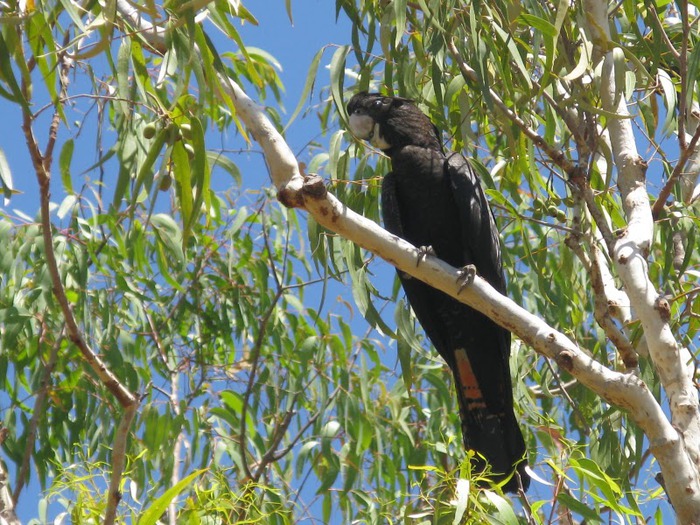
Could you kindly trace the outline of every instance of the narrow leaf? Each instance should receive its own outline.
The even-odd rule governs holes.
[[[12,193],[13,187],[13,183],[11,171],[3,150],[0,148],[0,181],[2,184],[2,188],[5,194],[5,204],[7,204],[8,196]]]
[[[75,192],[73,191],[70,167],[74,149],[74,143],[73,139],[69,139],[64,143],[59,156],[59,168],[65,192],[70,194]]]
[[[662,134],[666,136],[670,134],[674,117],[676,110],[677,101],[675,88],[671,79],[667,72],[659,68],[658,73],[658,79],[662,87],[663,93],[663,98],[666,108],[666,114],[662,128]]]
[[[350,46],[342,46],[337,49],[332,58],[330,66],[331,87],[332,97],[343,120],[347,121],[347,118],[343,96],[343,92],[346,58],[350,50]]]
[[[26,101],[16,80],[14,74],[10,61],[10,53],[3,37],[2,32],[0,32],[0,79],[4,80],[7,83],[14,98],[13,101],[20,103],[25,110],[29,111]]]
[[[560,493],[557,497],[557,501],[562,504],[570,510],[582,516],[588,521],[603,522],[598,513],[583,503],[565,493]]]
[[[406,0],[393,0],[394,16],[394,20],[396,31],[394,46],[397,47],[400,43],[403,37],[406,23]]]
[[[687,74],[688,84],[686,92],[686,98],[685,103],[687,111],[691,111],[693,101],[693,97],[695,89],[695,85],[698,81],[698,77],[700,74],[700,46],[697,42],[694,46],[693,50],[688,59],[687,68]]]
[[[315,55],[308,70],[306,80],[296,108],[292,114],[284,129],[285,132],[289,128],[300,112],[302,108],[303,108],[308,97],[313,88],[321,59],[325,49],[321,48]]]
[[[201,469],[194,472],[180,481],[172,487],[167,490],[156,500],[152,504],[140,517],[138,521],[138,525],[155,525],[159,521],[161,517],[173,500],[197,478],[207,471],[207,469]]]
[[[173,168],[176,182],[176,192],[179,200],[183,229],[182,241],[184,247],[191,233],[192,216],[193,212],[194,198],[191,178],[192,173],[189,156],[181,140],[174,144],[172,152]]]
[[[526,24],[531,26],[535,29],[539,30],[545,35],[551,37],[557,37],[557,31],[555,27],[552,23],[548,21],[533,15],[525,13],[521,13],[520,16]]]
[[[490,490],[485,490],[484,493],[487,498],[497,509],[502,523],[509,525],[518,525],[518,520],[510,503],[503,497]]]

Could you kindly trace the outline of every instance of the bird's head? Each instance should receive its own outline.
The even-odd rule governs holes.
[[[403,98],[383,96],[377,93],[362,92],[353,96],[348,104],[349,124],[349,129],[357,138],[369,141],[373,146],[386,151],[398,146],[413,145],[429,148],[442,149],[439,134],[430,120],[411,100]]]

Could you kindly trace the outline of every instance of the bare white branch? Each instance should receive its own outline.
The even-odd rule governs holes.
[[[10,483],[8,473],[3,462],[0,460],[0,523],[6,523],[9,525],[21,525],[21,521],[17,517],[15,511],[15,507],[9,483]],[[8,432],[6,428],[0,428],[0,444],[4,440],[7,433]]]
[[[625,374],[608,369],[590,357],[568,338],[493,289],[486,281],[477,277],[474,282],[460,293],[457,270],[431,256],[416,267],[419,251],[409,243],[389,233],[372,221],[352,211],[327,192],[323,180],[316,176],[302,177],[294,154],[259,106],[255,104],[235,82],[222,76],[220,80],[248,131],[261,146],[281,202],[287,205],[306,209],[320,224],[380,256],[401,270],[479,310],[515,334],[541,354],[549,357],[609,403],[628,410],[630,416],[644,431],[666,478],[666,487],[683,523],[700,522],[700,489],[697,472],[680,443],[683,438],[670,424],[660,406],[644,383],[633,374]],[[643,167],[634,149],[618,148],[615,158],[621,173],[620,184],[631,229],[617,244],[613,254],[618,271],[623,267],[625,283],[647,283],[645,254],[650,245],[653,224],[643,181]],[[587,13],[603,37],[607,28],[607,5],[601,1],[587,0],[597,13]],[[622,140],[634,140],[622,123],[612,119],[611,132]],[[642,322],[647,330],[657,327],[648,319]],[[656,313],[657,321],[662,319],[653,301],[651,311]],[[638,297],[629,295],[635,305]],[[680,374],[684,384],[686,374]],[[641,296],[646,301],[651,297]]]
[[[698,409],[698,398],[680,348],[673,335],[670,325],[670,308],[668,302],[659,295],[648,276],[647,258],[651,247],[654,223],[645,180],[646,164],[637,152],[633,129],[622,88],[615,85],[615,55],[610,38],[607,10],[608,3],[602,0],[587,0],[583,3],[588,25],[598,56],[603,63],[600,85],[603,109],[618,116],[607,119],[614,159],[617,169],[618,185],[628,223],[625,232],[615,241],[612,251],[614,265],[643,328],[650,354],[670,401],[673,424],[681,433],[681,447],[688,455],[686,459],[664,474],[667,490],[682,523],[700,522],[700,480],[698,476],[700,432],[700,421]],[[671,442],[678,443],[678,437]]]
[[[681,174],[680,180],[683,202],[690,203],[695,193],[696,186],[700,177],[700,141],[695,144],[684,170]],[[687,142],[692,144],[692,138],[700,126],[700,106],[697,102],[693,102],[687,116],[686,129],[688,133]]]

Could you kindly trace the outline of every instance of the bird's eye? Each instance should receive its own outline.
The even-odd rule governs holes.
[[[382,104],[382,101],[379,99],[378,99],[374,101],[372,105],[374,109],[378,109],[381,108]]]

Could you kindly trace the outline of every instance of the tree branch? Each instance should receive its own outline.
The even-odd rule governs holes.
[[[537,146],[543,150],[557,166],[558,166],[568,175],[574,172],[576,165],[568,160],[563,152],[549,144],[537,131],[531,128],[511,109],[503,102],[496,92],[490,89],[489,93],[495,104],[508,118],[512,122]],[[446,43],[451,55],[457,64],[465,80],[472,83],[477,81],[476,73],[472,68],[467,65],[461,57],[457,48],[452,40],[448,38]]]
[[[279,191],[278,196],[283,204],[306,209],[322,225],[380,256],[392,265],[471,306],[480,311],[521,338],[538,352],[551,358],[609,403],[630,410],[629,415],[642,429],[648,437],[663,472],[674,472],[675,480],[669,484],[669,493],[674,501],[685,498],[691,508],[700,505],[700,486],[696,472],[680,444],[680,436],[667,420],[661,408],[644,383],[633,375],[611,371],[592,359],[565,336],[494,290],[482,279],[477,277],[474,283],[460,294],[456,280],[459,272],[443,262],[431,257],[417,267],[415,265],[419,252],[414,246],[384,230],[372,221],[355,213],[327,192],[323,180],[316,176],[301,178],[296,160],[291,150],[263,113],[232,80],[227,83],[241,119],[260,144],[268,161],[271,176]],[[691,495],[685,492],[686,487],[691,489]]]
[[[697,181],[700,176],[700,130],[700,105],[693,100],[687,120],[687,127],[688,133],[693,133],[688,149],[691,155],[684,162],[684,167],[678,171],[682,172],[680,176],[681,196],[684,203],[691,203],[698,198],[696,185]],[[677,164],[674,172],[679,168]]]
[[[594,317],[599,325],[616,348],[624,364],[628,371],[636,370],[638,366],[638,358],[635,350],[627,337],[617,325],[613,322],[611,314],[611,302],[607,296],[601,270],[600,250],[593,244],[589,244],[589,248],[593,253],[591,257],[586,253],[578,238],[574,236],[567,236],[565,243],[577,256],[584,266],[590,278],[593,291],[594,309]]]
[[[21,525],[20,521],[17,517],[15,511],[15,505],[9,485],[9,478],[7,470],[3,461],[0,460],[0,521],[1,521],[10,525]],[[8,433],[8,430],[0,425],[0,446],[3,443]]]
[[[47,268],[52,282],[52,289],[65,320],[68,338],[76,345],[85,360],[98,377],[103,385],[114,395],[125,410],[120,424],[116,432],[112,455],[112,467],[107,505],[105,512],[105,525],[112,525],[116,517],[116,507],[121,498],[119,491],[125,460],[128,428],[132,421],[139,403],[136,397],[116,376],[86,342],[78,325],[65,292],[53,246],[52,227],[50,213],[50,190],[52,154],[56,139],[59,120],[59,111],[57,105],[50,126],[46,154],[42,154],[32,129],[33,118],[28,105],[23,105],[23,131],[39,184],[41,224]],[[56,104],[61,104],[66,95],[68,80],[68,72],[72,64],[65,50],[57,55],[60,69],[61,94]],[[22,78],[22,92],[26,96],[31,92],[27,80]]]
[[[692,511],[700,506],[700,488],[697,473],[680,444],[681,437],[668,421],[660,406],[644,383],[635,376],[612,371],[591,358],[564,335],[497,292],[483,279],[477,276],[472,284],[461,292],[457,283],[458,271],[432,256],[416,267],[419,251],[409,243],[387,232],[372,221],[352,211],[327,192],[323,180],[316,176],[302,178],[294,154],[264,113],[235,82],[220,72],[219,78],[226,94],[231,98],[241,120],[263,149],[280,201],[286,205],[305,209],[322,225],[380,256],[400,270],[413,276],[475,308],[515,334],[541,354],[554,359],[557,363],[607,402],[630,411],[629,416],[645,431],[662,471],[675,474],[668,488],[672,501],[692,510],[678,516],[700,522],[700,513]],[[629,248],[638,251],[640,246],[649,249],[650,238],[646,229],[636,230],[649,222],[642,214],[635,213],[634,203],[629,199],[636,197],[637,178],[623,172],[620,183],[626,203],[626,211],[631,212],[629,233],[615,246],[622,246],[614,255],[620,266],[632,266],[629,261],[637,252],[628,253],[626,242],[638,241]],[[509,113],[527,136],[546,151],[548,145],[510,110],[497,102],[499,108]],[[560,151],[547,152],[568,174],[575,168]],[[622,172],[630,168],[637,170],[639,166],[627,163],[618,153],[619,167]],[[454,44],[449,45],[465,76],[469,73],[455,51]],[[599,1],[603,13],[602,24],[607,28],[606,5]]]
[[[108,490],[107,506],[105,512],[104,524],[112,524],[116,522],[118,504],[121,500],[121,494],[120,487],[123,473],[126,463],[126,453],[130,428],[139,406],[139,402],[137,401],[124,407],[124,412],[115,433],[114,443],[112,447],[112,470]]]
[[[246,437],[247,425],[247,414],[251,396],[254,386],[261,355],[261,350],[268,323],[277,306],[279,300],[284,292],[284,288],[279,288],[273,298],[267,311],[261,320],[258,334],[250,354],[252,362],[246,389],[243,398],[242,409],[240,419],[240,425],[239,444],[241,460],[244,472],[248,482],[255,479],[249,467],[247,457]]]
[[[693,167],[697,164],[700,169],[700,163],[697,157],[700,157],[700,148],[698,147],[700,139],[700,125],[696,129],[690,142],[686,148],[681,150],[681,154],[671,175],[659,194],[653,206],[652,211],[654,219],[658,219],[665,204],[672,192],[674,185],[681,179],[689,175],[693,175],[693,170],[685,170],[687,163],[694,159],[692,163]],[[684,196],[684,200],[690,200],[690,195]],[[694,174],[694,180],[698,175],[696,170]]]
[[[637,153],[635,140],[626,101],[622,89],[616,87],[607,13],[607,2],[600,0],[584,0],[584,10],[592,39],[602,58],[601,95],[603,109],[620,117],[607,119],[614,159],[618,170],[618,185],[628,223],[626,231],[616,240],[611,253],[617,271],[643,328],[651,356],[669,398],[674,427],[680,431],[682,436],[652,444],[652,449],[664,453],[675,445],[684,456],[682,473],[677,470],[682,464],[677,464],[670,470],[662,468],[668,493],[682,523],[700,522],[700,480],[698,476],[700,429],[697,395],[682,358],[682,352],[672,333],[670,325],[670,308],[668,302],[658,294],[648,276],[647,257],[651,248],[654,222],[645,183],[646,163]]]

